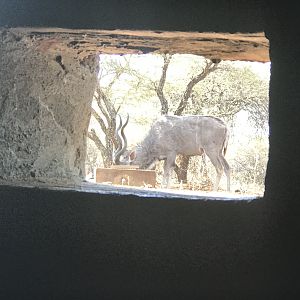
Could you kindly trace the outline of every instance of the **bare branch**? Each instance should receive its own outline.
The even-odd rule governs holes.
[[[107,122],[107,124],[109,123],[110,119],[109,115],[105,106],[105,103],[102,103],[101,99],[102,100],[101,95],[99,95],[99,93],[101,94],[100,87],[99,87],[97,92],[97,96],[95,96],[95,99],[99,108],[101,112],[105,118]]]
[[[105,118],[107,122],[108,124],[110,120],[110,117],[106,109],[105,104],[104,106],[101,100],[101,99],[97,100],[97,102],[98,106],[101,111],[101,112]]]
[[[95,144],[102,154],[106,153],[106,148],[101,141],[97,135],[94,129],[90,129],[92,130],[88,132],[88,136]]]
[[[219,61],[214,62],[209,60],[206,60],[206,62],[205,66],[201,72],[190,80],[190,82],[188,83],[182,98],[177,108],[174,113],[176,115],[181,115],[184,110],[186,107],[189,99],[191,95],[193,89],[196,84],[207,77],[207,75],[217,69],[219,62]]]
[[[108,114],[110,115],[114,115],[114,116],[116,115],[116,111],[113,105],[106,95],[102,90],[103,89],[99,89],[98,94],[99,92],[99,95],[103,101],[107,110]]]
[[[163,56],[164,62],[162,70],[162,72],[158,85],[155,90],[156,90],[157,95],[161,103],[161,114],[164,115],[168,113],[169,107],[167,99],[165,97],[163,90],[166,80],[166,75],[172,56],[173,55],[166,54],[164,55]]]
[[[103,120],[99,115],[94,109],[95,108],[91,108],[91,112],[92,116],[96,119],[100,126],[102,131],[106,134],[108,129],[105,124]]]

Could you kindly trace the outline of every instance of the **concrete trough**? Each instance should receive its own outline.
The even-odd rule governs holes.
[[[96,183],[110,183],[118,185],[130,186],[145,187],[155,187],[156,183],[156,174],[154,170],[144,170],[138,169],[138,166],[113,166],[110,168],[96,168]]]

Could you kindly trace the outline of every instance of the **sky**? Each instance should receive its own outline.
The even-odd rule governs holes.
[[[133,66],[143,72],[145,72],[149,75],[156,76],[160,73],[163,61],[161,55],[149,54],[144,54],[142,55],[139,54],[135,55],[131,55],[131,61]],[[169,67],[168,72],[168,76],[174,77],[181,76],[181,73],[185,73],[189,70],[194,66],[204,61],[204,57],[194,55],[190,54],[175,54],[172,63]],[[257,74],[263,78],[266,78],[270,76],[270,62],[264,63],[259,62],[241,61],[234,61],[233,64],[237,67],[241,67],[248,66]],[[100,62],[106,59],[114,59],[117,61],[122,62],[124,58],[120,55],[100,55]],[[182,70],[179,74],[178,70]]]

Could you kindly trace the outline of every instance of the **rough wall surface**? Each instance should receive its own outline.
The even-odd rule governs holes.
[[[90,114],[90,106],[97,78],[98,59],[95,55],[88,57],[81,61],[59,52],[51,54],[36,46],[34,40],[13,35],[10,31],[2,30],[0,34],[0,135],[0,178],[7,180],[28,180],[32,179],[45,181],[58,180],[76,180],[84,175],[84,163],[86,151],[86,137]]]

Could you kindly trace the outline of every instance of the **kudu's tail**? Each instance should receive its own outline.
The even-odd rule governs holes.
[[[229,137],[229,131],[227,127],[225,130],[225,138],[223,144],[223,154],[225,157],[227,150],[228,143]]]

